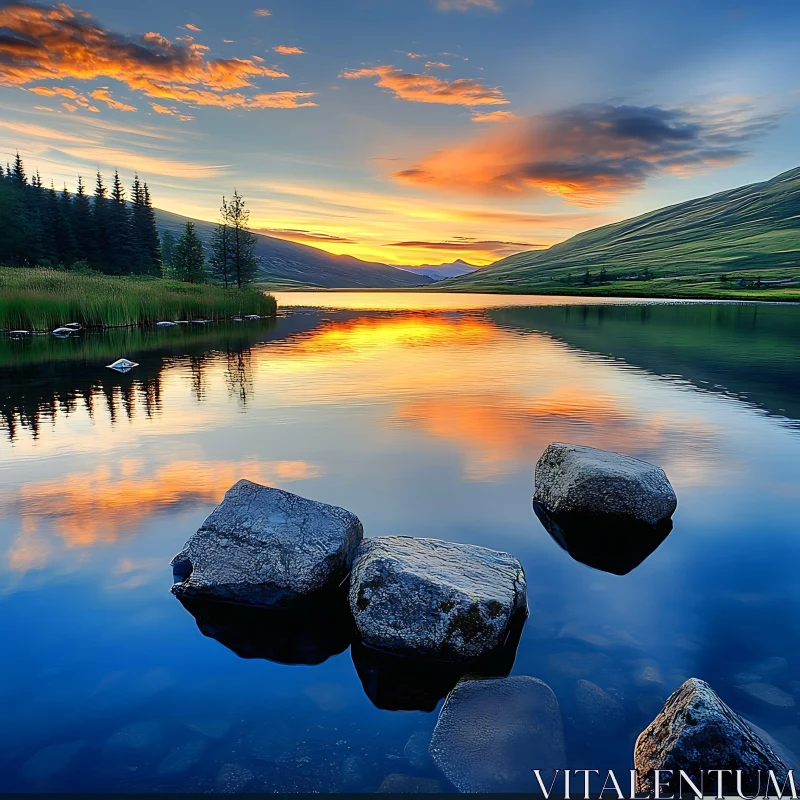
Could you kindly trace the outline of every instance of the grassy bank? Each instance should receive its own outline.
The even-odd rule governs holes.
[[[771,273],[752,276],[748,272],[747,277],[752,285],[741,287],[733,281],[722,282],[717,279],[706,280],[683,276],[631,281],[614,281],[603,284],[590,286],[521,281],[517,282],[496,282],[486,281],[466,286],[446,283],[438,287],[439,291],[498,294],[555,295],[601,297],[678,299],[699,299],[749,302],[753,301],[780,302],[800,302],[800,285],[766,285],[756,288],[753,284],[758,276],[765,280],[776,280]],[[436,290],[437,284],[430,288],[426,287],[426,291]]]
[[[157,278],[88,275],[47,270],[0,267],[0,329],[49,330],[68,323],[77,322],[87,327],[146,325],[165,320],[197,319],[222,320],[236,315],[257,314],[264,316],[275,316],[276,304],[274,298],[255,289],[229,290],[214,286],[188,284]]]

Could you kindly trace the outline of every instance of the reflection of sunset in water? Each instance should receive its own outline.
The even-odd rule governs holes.
[[[664,447],[684,442],[686,435],[675,438],[679,427],[692,431],[696,446],[713,440],[713,429],[698,420],[687,421],[660,415],[637,415],[634,409],[607,395],[592,395],[583,390],[567,386],[548,394],[537,397],[499,393],[453,398],[444,397],[420,399],[401,406],[394,420],[399,425],[419,427],[428,435],[450,441],[465,449],[465,478],[472,480],[494,480],[529,462],[533,454],[537,456],[553,441],[565,440],[605,449],[612,449],[644,457]],[[696,470],[693,476],[695,482],[704,477]]]
[[[574,296],[550,296],[479,294],[438,292],[430,290],[420,291],[400,291],[391,292],[383,291],[367,291],[325,292],[316,291],[273,292],[280,308],[305,307],[315,307],[369,311],[373,310],[388,311],[456,311],[479,310],[497,307],[516,307],[585,305],[587,299]],[[661,301],[643,301],[639,299],[603,298],[591,298],[592,304],[605,305],[636,304]]]
[[[240,477],[279,486],[335,473],[346,481],[350,458],[381,460],[381,447],[399,447],[412,464],[424,449],[458,458],[460,480],[497,483],[520,470],[531,471],[537,457],[551,441],[571,441],[652,458],[667,467],[673,482],[711,485],[736,464],[732,459],[723,470],[714,462],[719,430],[697,411],[681,411],[678,391],[651,402],[658,390],[649,377],[572,348],[543,333],[505,329],[480,312],[432,311],[426,309],[391,313],[342,311],[308,314],[282,335],[253,340],[234,352],[210,350],[145,362],[128,378],[93,374],[57,402],[51,402],[35,438],[17,435],[11,451],[19,468],[5,493],[7,512],[20,518],[7,550],[6,565],[19,574],[51,565],[55,553],[83,559],[90,548],[135,539],[159,512],[216,503]],[[353,417],[355,434],[345,432],[337,420]],[[381,300],[390,304],[405,296],[391,294]],[[158,402],[148,403],[147,386]],[[449,298],[456,308],[462,298]]]
[[[479,318],[463,317],[455,318],[431,314],[413,314],[408,313],[384,317],[367,317],[340,323],[328,323],[308,336],[298,339],[290,348],[292,355],[332,355],[343,351],[367,356],[376,350],[385,350],[411,348],[422,346],[477,345],[497,337],[498,330],[492,324]]]
[[[64,748],[79,748],[71,766],[75,796],[125,791],[242,788],[219,780],[233,763],[257,774],[245,792],[352,790],[342,782],[353,753],[364,759],[365,792],[380,787],[422,722],[430,730],[437,714],[388,712],[396,693],[364,653],[341,651],[347,632],[334,623],[267,630],[234,615],[194,616],[171,595],[171,561],[237,479],[247,478],[347,509],[359,517],[366,537],[404,535],[467,543],[513,554],[526,569],[531,613],[514,654],[514,673],[533,675],[552,687],[567,721],[586,717],[574,689],[579,678],[607,690],[624,711],[625,726],[599,744],[574,727],[570,741],[587,743],[583,752],[569,752],[579,766],[614,758],[626,770],[634,731],[645,729],[669,692],[693,674],[730,689],[731,675],[761,671],[764,660],[800,663],[791,633],[799,616],[794,577],[800,549],[793,527],[800,484],[800,410],[795,391],[799,321],[782,307],[687,306],[535,308],[466,308],[476,297],[448,298],[451,308],[419,308],[442,297],[370,293],[370,304],[412,302],[416,308],[392,311],[332,308],[359,300],[349,293],[328,298],[331,308],[286,308],[273,324],[186,326],[175,337],[154,331],[0,341],[0,614],[6,647],[0,658],[9,745],[2,778],[31,774],[24,790],[51,790],[32,778]],[[569,555],[538,521],[531,506],[536,462],[547,445],[558,440],[625,452],[663,467],[679,496],[673,530],[647,558],[624,577],[592,568]],[[177,752],[205,743],[200,760],[170,779]],[[785,708],[760,704],[773,719],[753,719],[763,730],[785,730]],[[644,671],[658,676],[657,700],[641,703]],[[776,689],[791,695],[791,669],[769,672]],[[125,376],[104,367],[120,355],[140,363]],[[591,530],[599,548],[620,549],[615,536]],[[126,768],[119,784],[107,785],[111,757]],[[414,697],[427,695],[429,687],[406,685]],[[266,783],[278,773],[292,785]]]
[[[21,529],[7,556],[11,568],[19,571],[42,566],[53,551],[53,545],[41,533],[44,521],[66,548],[84,548],[115,543],[122,534],[136,530],[143,520],[155,513],[197,503],[218,503],[228,488],[241,478],[277,486],[320,476],[320,468],[302,461],[257,462],[174,461],[152,469],[141,459],[124,459],[114,466],[104,464],[87,473],[77,472],[55,479],[23,484],[12,502],[21,518]]]

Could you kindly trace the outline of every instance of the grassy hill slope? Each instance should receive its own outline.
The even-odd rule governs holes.
[[[671,206],[628,220],[590,230],[543,251],[522,252],[469,275],[451,279],[436,285],[451,290],[606,294],[611,295],[748,297],[756,295],[761,299],[800,299],[800,167],[762,183],[754,184]]]
[[[314,247],[256,233],[258,240],[255,251],[261,265],[259,282],[270,288],[407,288],[430,283],[432,279],[424,275],[415,274],[384,264],[363,261],[351,256],[337,256]],[[176,236],[180,235],[189,218],[156,208],[157,225],[159,229],[170,229]],[[215,227],[213,223],[193,219],[198,234],[207,245]]]

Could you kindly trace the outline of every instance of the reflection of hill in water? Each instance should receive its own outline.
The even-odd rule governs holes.
[[[702,390],[729,394],[765,409],[768,413],[800,420],[800,312],[800,308],[787,305],[748,305],[710,304],[662,305],[652,304],[639,306],[571,306],[492,309],[486,312],[490,319],[504,328],[524,332],[544,333],[582,350],[621,360],[661,376],[684,378]]]

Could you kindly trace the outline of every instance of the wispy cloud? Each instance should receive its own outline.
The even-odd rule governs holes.
[[[780,115],[763,111],[748,99],[701,108],[670,108],[596,104],[576,106],[554,114],[538,116],[504,125],[468,142],[435,152],[414,167],[394,173],[397,180],[425,187],[484,195],[527,195],[538,192],[561,196],[570,203],[587,206],[612,202],[622,194],[642,188],[648,179],[665,174],[688,174],[734,163],[749,154],[748,145],[774,127]]]
[[[485,9],[493,11],[499,11],[500,7],[495,0],[436,0],[436,7],[442,11],[450,11],[465,12],[476,9]]]
[[[138,110],[133,106],[117,100],[112,97],[107,87],[100,87],[100,88],[93,90],[90,95],[91,97],[104,103],[111,109],[127,112],[135,112]]]
[[[271,16],[272,12],[265,8],[258,8],[253,11],[253,15],[259,17],[266,17]]]
[[[273,48],[274,52],[283,55],[299,55],[305,53],[305,51],[299,47],[293,46],[279,45]]]
[[[356,240],[346,237],[300,229],[284,229],[262,228],[253,228],[257,232],[269,236],[300,242],[331,243],[342,243],[353,244]]]
[[[512,112],[500,110],[489,112],[474,112],[472,116],[472,121],[479,123],[504,123],[516,121],[521,118]]]
[[[187,23],[184,27],[188,30],[195,32],[201,32],[202,30],[201,28],[191,23]]]
[[[161,104],[152,102],[154,103],[150,103],[151,108],[159,115],[165,115],[174,116],[183,121],[190,121],[195,118],[191,115],[181,112],[177,107],[172,106],[172,107],[165,106]]]
[[[450,67],[448,63],[440,62],[428,61],[425,65],[425,69],[446,69]]]
[[[107,30],[86,13],[62,4],[47,8],[21,3],[12,3],[0,9],[0,27],[6,31],[0,38],[0,85],[24,87],[43,81],[86,80],[112,78],[154,99],[231,109],[292,108],[309,106],[310,92],[252,93],[259,78],[287,78],[286,73],[266,65],[260,57],[221,59],[206,59],[207,47],[186,36],[179,42],[172,42],[156,32],[131,38]]]
[[[411,73],[389,65],[346,70],[340,74],[341,78],[352,80],[364,78],[376,78],[376,85],[393,93],[396,98],[414,102],[469,106],[500,105],[509,103],[498,88],[488,87],[476,80],[463,78],[449,81],[425,74]]]
[[[542,249],[548,245],[524,242],[470,239],[465,237],[457,237],[450,241],[408,241],[389,243],[389,247],[419,250],[450,251],[463,253],[467,252],[482,251],[491,253],[499,257],[513,254],[523,250]]]

